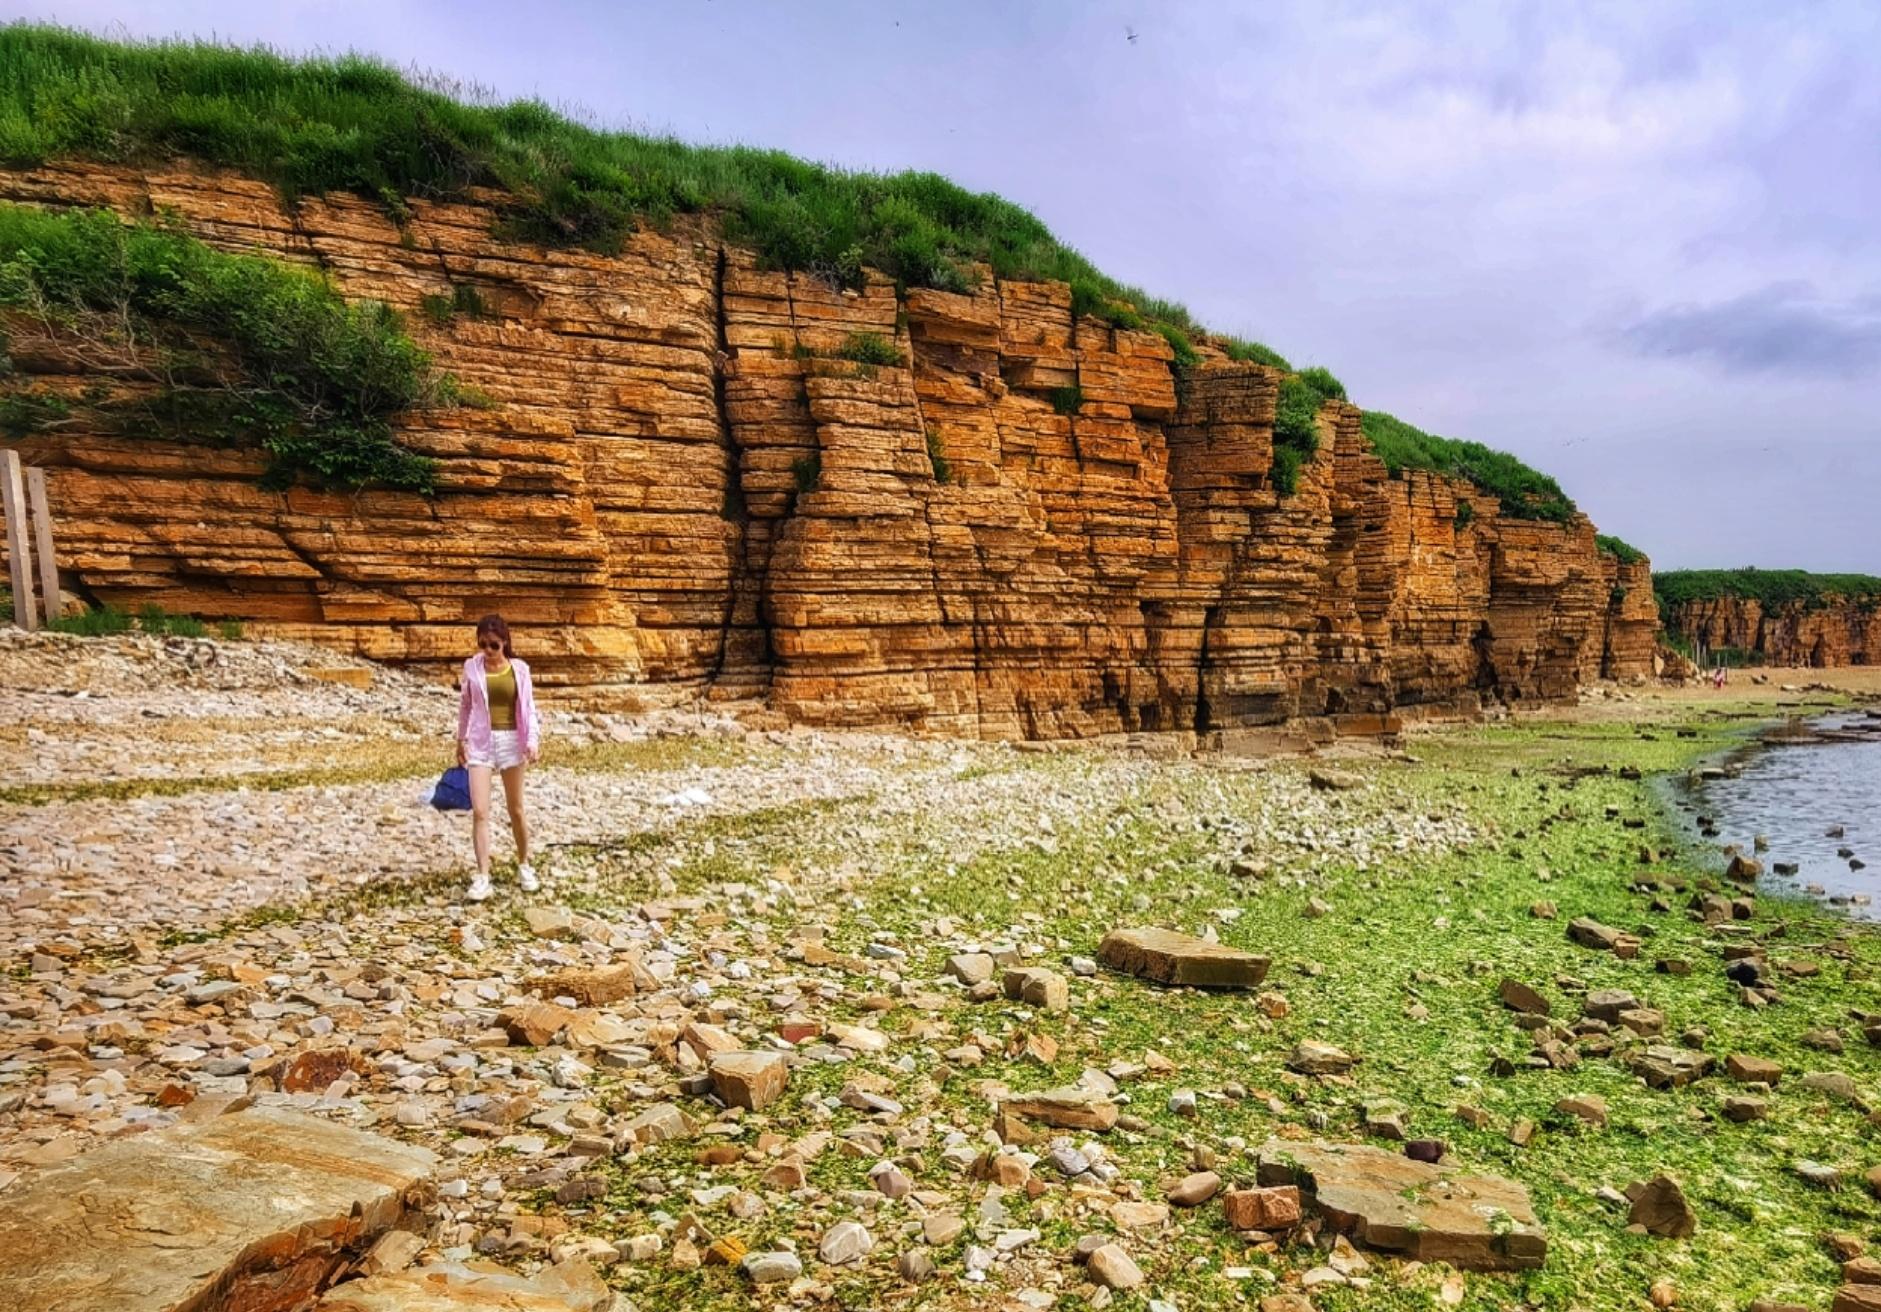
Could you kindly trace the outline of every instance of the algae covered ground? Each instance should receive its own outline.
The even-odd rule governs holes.
[[[949,1128],[983,1148],[991,1093],[1075,1082],[1086,1067],[1147,1066],[1121,1086],[1146,1128],[1101,1136],[1110,1158],[1149,1200],[1203,1155],[1231,1183],[1253,1179],[1245,1146],[1299,1131],[1361,1140],[1360,1104],[1399,1103],[1412,1134],[1444,1139],[1461,1163],[1526,1183],[1550,1237],[1546,1266],[1529,1274],[1464,1276],[1374,1258],[1352,1281],[1315,1288],[1315,1307],[1632,1308],[1669,1280],[1683,1307],[1741,1308],[1757,1298],[1826,1307],[1840,1270],[1825,1235],[1872,1235],[1880,1212],[1860,1178],[1881,1156],[1861,1108],[1797,1084],[1806,1071],[1845,1071],[1868,1091],[1875,1063],[1849,1011],[1881,1009],[1881,938],[1806,901],[1761,898],[1752,921],[1708,927],[1685,908],[1691,892],[1660,892],[1673,909],[1656,912],[1642,879],[1716,884],[1720,862],[1701,853],[1641,864],[1640,848],[1674,846],[1650,779],[1742,741],[1745,718],[1708,713],[1687,727],[1553,721],[1451,730],[1413,742],[1415,758],[1360,765],[1361,786],[1332,794],[1327,830],[1438,823],[1471,831],[1455,846],[1378,843],[1364,862],[1300,848],[1263,853],[1257,834],[1263,796],[1298,766],[1238,774],[1184,765],[1146,773],[1133,791],[1067,825],[1050,806],[1086,766],[1079,754],[1013,758],[1044,819],[1036,842],[951,861],[947,815],[883,817],[873,803],[751,817],[668,869],[681,893],[811,863],[850,867],[824,917],[831,946],[861,954],[873,943],[905,949],[904,980],[931,981],[962,942],[1013,943],[1048,962],[1092,952],[1105,929],[1137,923],[1204,932],[1275,958],[1267,989],[1285,996],[1285,1015],[1251,995],[1165,990],[1107,974],[1073,981],[1070,1011],[1047,1017],[1001,1002],[974,1009],[950,998],[926,1012],[906,998],[837,991],[831,1015],[873,1021],[898,1040],[887,1053],[796,1074],[790,1095],[834,1094],[868,1070],[909,1112],[872,1139],[864,1112],[818,1105],[815,1124],[838,1135],[864,1127],[860,1152],[827,1152],[813,1165],[807,1194],[715,1231],[740,1235],[753,1249],[792,1239],[808,1254],[822,1225],[868,1199],[870,1167],[882,1156],[904,1160],[918,1183],[953,1195],[969,1233],[934,1257],[945,1278],[911,1287],[878,1261],[849,1276],[822,1270],[842,1305],[952,1306],[976,1293],[953,1278],[988,1187],[935,1168]],[[1665,1014],[1668,1043],[1681,1035],[1718,1059],[1719,1071],[1680,1090],[1651,1090],[1615,1057],[1497,1076],[1498,1057],[1520,1064],[1531,1045],[1495,992],[1505,975],[1533,984],[1569,1024],[1586,989],[1625,988]],[[1225,1227],[1217,1206],[1177,1212],[1167,1229],[1124,1237],[1149,1279],[1140,1293],[1186,1308],[1257,1303],[1325,1260],[1309,1247],[1257,1252]],[[702,1168],[692,1142],[664,1145],[621,1172],[608,1201],[623,1237],[733,1187],[759,1192],[764,1160]],[[1007,1190],[991,1232],[1037,1228],[1036,1247],[1062,1254],[1083,1234],[1114,1229],[1060,1180],[1031,1200]],[[1600,1194],[1664,1172],[1680,1180],[1699,1223],[1682,1241],[1627,1233],[1625,1203]],[[623,1283],[650,1305],[741,1304],[750,1294],[734,1270],[650,1270]],[[1732,1085],[1721,1064],[1736,1052],[1772,1059],[1786,1068],[1763,1121],[1732,1125],[1718,1111]],[[1782,1002],[1753,1010],[1722,972],[1721,948],[1753,941],[1767,944]],[[1360,1058],[1350,1080],[1308,1079],[1285,1070],[1285,1054],[1306,1037],[1334,1043]],[[1635,960],[1576,946],[1563,926],[1583,914],[1643,937]],[[1563,1097],[1602,1096],[1610,1121],[1597,1128],[1552,1110]],[[1803,1160],[1840,1168],[1838,1189],[1806,1183],[1794,1169]],[[786,1137],[806,1127],[801,1105],[756,1119]],[[1833,1027],[1849,1040],[1841,1055],[1803,1046],[1803,1034]],[[1058,1045],[1054,1061],[1026,1051],[1022,1036],[1043,1033]],[[1198,1093],[1199,1117],[1170,1114],[1175,1090]],[[1083,1305],[1074,1279],[1047,1291],[1057,1306]],[[1526,1119],[1538,1128],[1524,1147],[1510,1141],[1509,1127]],[[643,850],[617,868],[643,873],[659,856]],[[945,1055],[965,1043],[985,1054],[970,1067]],[[1684,978],[1655,969],[1661,957],[1691,964]],[[1480,1129],[1455,1114],[1463,1104],[1489,1113]],[[1265,872],[1231,873],[1242,850]],[[1820,966],[1817,974],[1784,974],[1789,961]]]

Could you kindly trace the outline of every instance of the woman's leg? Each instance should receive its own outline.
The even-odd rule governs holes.
[[[478,876],[488,877],[490,863],[490,841],[489,824],[492,788],[492,767],[485,765],[469,765],[468,771],[473,817],[473,848]]]
[[[502,777],[518,865],[527,865],[529,858],[528,831],[524,807],[524,765],[516,765],[502,769]]]

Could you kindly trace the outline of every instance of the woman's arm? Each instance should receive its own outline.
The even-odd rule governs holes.
[[[460,676],[460,699],[456,735],[456,749],[457,763],[463,766],[467,761],[466,739],[471,711],[472,695],[469,676]]]
[[[526,759],[532,763],[538,758],[540,749],[540,725],[534,697],[532,675],[526,663],[518,663],[518,723]]]

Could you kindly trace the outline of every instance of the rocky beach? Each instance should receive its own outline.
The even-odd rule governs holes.
[[[7,1305],[61,1307],[115,1279],[125,1308],[184,1306],[149,1255],[182,1242],[201,1259],[182,1281],[277,1293],[300,1280],[332,1309],[471,1306],[497,1288],[544,1308],[782,1306],[1048,1307],[1148,1300],[1168,1307],[1751,1306],[1827,1307],[1876,1227],[1872,1041],[1881,1036],[1881,941],[1828,910],[1725,877],[1723,854],[1681,849],[1649,786],[1653,773],[1688,769],[1782,712],[1848,696],[1769,683],[1714,697],[1595,688],[1578,708],[1289,759],[1198,756],[1158,735],[1046,749],[782,728],[736,702],[626,716],[549,707],[547,760],[529,779],[548,886],[526,897],[500,871],[495,901],[464,905],[468,824],[420,803],[448,748],[453,695],[409,675],[291,644],[7,634],[0,675],[15,694],[0,824],[0,1160]],[[279,1190],[291,1172],[308,1210],[258,1263],[263,1220],[201,1214],[186,1161],[248,1153],[247,1188]],[[115,1180],[151,1219],[32,1256]]]

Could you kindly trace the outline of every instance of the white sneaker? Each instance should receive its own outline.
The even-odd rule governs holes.
[[[493,888],[489,875],[480,873],[474,876],[466,896],[467,900],[471,902],[483,902],[492,896]]]
[[[521,891],[526,892],[538,892],[541,886],[540,881],[532,865],[526,862],[518,865],[518,878]]]

